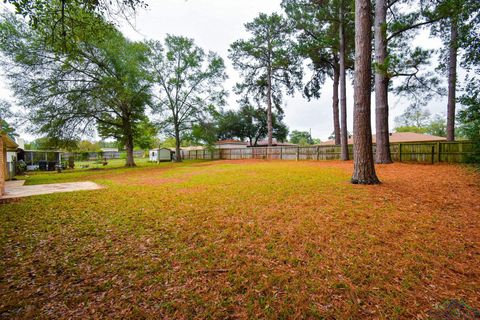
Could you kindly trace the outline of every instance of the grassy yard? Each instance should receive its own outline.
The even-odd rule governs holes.
[[[91,180],[107,187],[100,190],[32,197],[0,206],[0,318],[132,318],[193,319],[257,318],[396,319],[427,318],[440,311],[451,300],[457,300],[474,308],[480,308],[480,175],[460,166],[398,164],[378,166],[379,176],[384,183],[378,186],[355,186],[348,183],[353,163],[331,162],[256,161],[252,160],[149,164],[142,162],[138,168],[126,169],[111,164],[110,168],[86,169],[62,173],[36,173],[27,177],[28,184]]]

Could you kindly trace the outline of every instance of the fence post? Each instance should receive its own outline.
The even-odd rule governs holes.
[[[431,149],[431,163],[434,164],[435,154],[435,148],[432,144]]]
[[[402,162],[402,145],[403,144],[399,143],[399,162]]]
[[[280,147],[280,160],[283,160],[283,147]]]
[[[463,145],[463,143],[461,142],[457,142],[458,144],[458,152],[460,153],[458,153],[460,157],[460,161],[459,160],[458,158],[455,159],[455,163],[456,162],[464,162]]]
[[[300,160],[299,159],[299,146],[297,146],[296,157],[296,161]]]
[[[318,162],[319,158],[319,152],[320,148],[321,147],[317,146],[316,155],[316,159]]]
[[[441,146],[440,142],[437,142],[437,162],[441,162]]]

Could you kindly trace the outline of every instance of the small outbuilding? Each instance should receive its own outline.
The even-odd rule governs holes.
[[[171,161],[172,159],[172,154],[173,154],[171,150],[166,148],[156,148],[158,149],[153,149],[149,150],[149,161],[154,162],[167,161]]]

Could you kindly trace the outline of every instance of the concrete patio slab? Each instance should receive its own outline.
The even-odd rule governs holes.
[[[58,183],[52,184],[48,184],[24,186],[24,180],[20,180],[16,181],[7,181],[5,185],[5,193],[0,199],[10,199],[38,195],[57,193],[66,192],[70,192],[86,190],[94,190],[103,188],[103,187],[93,182],[88,181],[82,182]]]

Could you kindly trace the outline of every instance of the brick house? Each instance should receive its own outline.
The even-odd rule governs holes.
[[[2,151],[2,155],[0,158],[0,195],[3,195],[5,192],[5,181],[8,180],[9,174],[9,170],[12,170],[9,166],[13,165],[12,163],[7,161],[7,152],[15,150],[18,148],[18,144],[10,137],[4,133],[0,133],[0,148]]]

